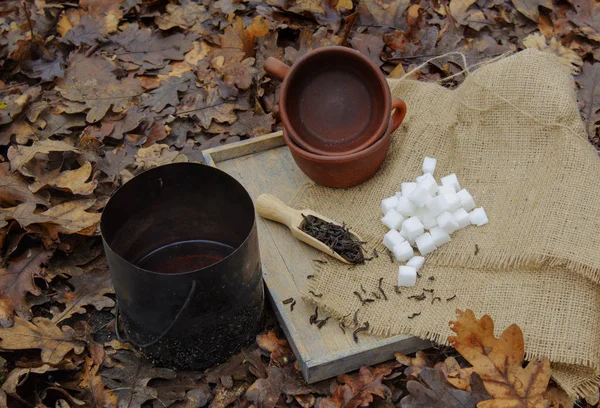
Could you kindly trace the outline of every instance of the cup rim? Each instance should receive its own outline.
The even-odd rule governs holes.
[[[384,137],[388,127],[384,119],[376,130],[359,145],[351,149],[334,152],[320,149],[312,145],[303,139],[292,127],[289,117],[285,108],[287,91],[291,82],[299,69],[311,59],[318,55],[326,53],[340,53],[354,57],[370,67],[376,78],[377,78],[383,92],[384,100],[384,117],[390,117],[391,113],[392,98],[390,89],[385,77],[381,71],[369,58],[358,51],[347,47],[335,45],[321,47],[311,51],[299,58],[291,67],[283,80],[279,94],[279,112],[283,125],[288,130],[290,139],[307,152],[311,152],[317,155],[334,157],[338,158],[363,151]]]
[[[390,118],[386,132],[375,142],[361,151],[344,155],[330,156],[332,155],[321,155],[310,152],[301,147],[292,140],[287,132],[287,130],[284,126],[283,133],[284,141],[290,150],[304,158],[311,161],[331,164],[340,163],[345,163],[357,160],[365,157],[377,150],[391,138],[394,132],[392,130],[392,122]]]

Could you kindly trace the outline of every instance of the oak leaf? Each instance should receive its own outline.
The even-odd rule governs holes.
[[[6,392],[9,395],[14,396],[18,396],[17,387],[23,383],[25,379],[23,377],[27,376],[32,373],[35,374],[44,374],[48,372],[56,371],[57,367],[53,367],[47,364],[44,364],[38,367],[29,368],[19,367],[13,369],[7,376],[2,385],[2,390]],[[7,406],[5,405],[0,405],[1,406]]]
[[[79,386],[84,390],[84,394],[81,398],[91,407],[95,407],[110,408],[117,407],[118,401],[116,394],[106,388],[102,381],[102,379],[98,374],[99,365],[95,364],[91,358],[87,357],[86,356],[82,371],[79,374]]]
[[[271,330],[265,333],[262,333],[256,336],[256,342],[260,348],[270,353],[271,362],[277,365],[286,365],[293,357],[293,353],[287,340],[278,338],[274,330]]]
[[[219,36],[221,50],[214,50],[219,55],[224,56],[227,62],[234,61],[241,61],[242,59],[255,56],[255,52],[254,47],[256,38],[262,37],[267,35],[269,31],[265,29],[265,24],[261,17],[257,16],[246,30],[244,27],[243,21],[240,17],[236,17],[230,26],[226,27],[223,34]]]
[[[513,4],[517,10],[530,19],[537,23],[540,15],[539,6],[544,7],[550,10],[554,10],[552,0],[512,0]]]
[[[203,376],[199,373],[193,372],[178,371],[176,379],[166,380],[152,380],[149,384],[150,387],[156,389],[158,393],[157,399],[153,401],[154,408],[161,408],[170,406],[177,401],[181,401],[181,404],[197,402],[205,402],[194,406],[204,406],[208,401],[211,391],[209,385],[201,381]]]
[[[117,35],[113,36],[113,40],[123,48],[116,51],[117,58],[125,62],[139,66],[142,72],[148,69],[157,69],[162,68],[171,60],[181,61],[185,59],[185,54],[193,48],[193,37],[189,35],[185,36],[180,33],[172,34],[166,37],[157,32],[153,32],[150,28],[139,28],[138,24],[133,24],[129,25],[126,29]]]
[[[132,106],[132,99],[136,97],[142,93],[141,82],[134,78],[126,78],[119,80],[114,74],[116,67],[114,63],[104,58],[93,56],[89,58],[76,53],[65,73],[65,78],[57,80],[56,87],[64,98],[71,101],[80,103],[85,110],[89,109],[86,118],[88,122],[93,123],[101,120],[110,108],[115,112],[121,112]]]
[[[358,34],[354,35],[350,42],[353,48],[357,50],[366,56],[379,68],[383,63],[380,57],[382,51],[385,45],[381,35],[376,35],[363,32]]]
[[[201,89],[195,94],[185,96],[177,111],[177,116],[184,117],[190,117],[196,119],[202,127],[208,128],[213,120],[220,123],[226,122],[232,124],[238,119],[234,110],[244,110],[248,109],[248,102],[244,100],[239,100],[231,101],[223,99],[219,94],[219,90],[217,86],[212,86]]]
[[[476,374],[471,375],[471,385],[472,391],[469,392],[455,388],[448,382],[441,371],[431,368],[425,368],[420,372],[419,376],[424,385],[420,382],[415,380],[410,380],[407,384],[407,389],[410,394],[402,399],[401,404],[402,408],[464,408],[481,407],[477,404],[490,398],[483,385],[481,378]]]
[[[244,382],[242,383],[236,384],[231,388],[227,388],[221,384],[217,385],[217,386],[213,391],[214,398],[208,408],[224,408],[235,402],[237,400],[245,393],[248,388],[248,384]]]
[[[183,75],[179,77],[175,76],[169,77],[167,79],[160,82],[160,86],[150,92],[150,96],[141,102],[142,106],[150,107],[151,110],[155,112],[161,112],[167,105],[178,106],[179,102],[179,93],[188,90],[190,83],[190,79],[194,76],[190,73],[189,75]]]
[[[27,250],[19,257],[10,261],[7,268],[0,268],[0,327],[9,327],[13,325],[13,319],[15,312],[19,317],[26,318],[30,317],[30,307],[27,303],[26,298],[26,294],[40,295],[41,291],[34,282],[34,277],[39,277],[42,271],[42,265],[46,265],[52,256],[53,252],[42,248],[35,248]]]
[[[260,136],[271,132],[275,121],[272,113],[265,114],[263,113],[255,113],[251,111],[245,111],[238,114],[238,120],[231,125],[222,124],[213,122],[207,130],[207,132],[215,134],[227,133],[230,135],[236,135],[250,137]]]
[[[58,53],[54,58],[44,58],[36,60],[28,60],[24,65],[25,69],[30,72],[26,72],[27,75],[32,78],[38,78],[43,82],[50,82],[57,78],[63,78],[66,65],[62,54]]]
[[[423,351],[417,351],[415,357],[409,357],[400,353],[394,353],[395,357],[398,362],[406,366],[405,375],[408,377],[418,377],[420,373],[423,369],[431,367],[431,365]]]
[[[75,128],[87,126],[85,115],[79,114],[63,114],[50,110],[40,115],[38,120],[34,124],[34,131],[29,139],[33,138],[33,133],[36,135],[38,140],[44,140],[56,135],[68,135],[73,133]],[[21,143],[26,143],[21,141],[17,138],[17,142]]]
[[[165,7],[167,12],[155,17],[155,22],[161,30],[168,30],[174,27],[179,27],[183,29],[189,29],[194,32],[201,33],[203,32],[201,24],[212,16],[205,6],[191,0],[182,0],[177,4],[169,4]]]
[[[69,326],[63,326],[60,328],[48,319],[41,317],[36,317],[30,322],[17,316],[12,327],[8,328],[0,328],[0,348],[11,350],[40,349],[42,362],[53,364],[59,364],[68,352],[73,351],[77,354],[81,354],[85,348],[85,343],[79,339],[80,335]]]
[[[297,395],[303,395],[315,392],[314,387],[305,383],[299,371],[295,369],[293,365],[290,364],[284,367],[279,367],[271,366],[267,367],[267,377],[257,379],[248,389],[246,393],[246,398],[250,401],[254,402],[256,406],[267,408],[273,408],[276,404],[282,394],[294,396]]]
[[[35,141],[31,146],[11,146],[8,150],[7,155],[11,163],[11,171],[17,171],[24,165],[29,162],[38,154],[47,154],[51,152],[71,152],[80,153],[79,149],[64,141],[46,140]]]
[[[124,148],[116,148],[113,150],[106,151],[104,158],[98,163],[97,167],[108,176],[108,181],[113,182],[117,181],[123,171],[129,166],[134,163],[135,159],[134,152],[131,151]]]
[[[572,23],[579,27],[583,35],[593,41],[600,42],[600,3],[596,0],[569,0],[575,10],[573,11],[567,11],[567,16]]]
[[[119,408],[140,408],[145,402],[155,400],[158,396],[157,390],[148,386],[149,381],[157,378],[168,379],[172,379],[176,378],[176,372],[172,370],[164,368],[155,368],[150,362],[130,351],[119,351],[110,358],[115,362],[115,366],[107,369],[103,369],[100,374],[103,378],[103,383],[117,395],[119,403]]]
[[[7,124],[11,122],[21,113],[25,106],[40,95],[41,91],[41,87],[33,87],[29,88],[25,88],[22,92],[20,87],[16,89],[17,92],[2,96],[0,107],[0,125]]]
[[[145,148],[141,148],[136,152],[134,166],[140,169],[147,170],[156,167],[172,163],[185,162],[189,162],[186,156],[177,151],[169,150],[169,146],[164,144],[154,144]]]
[[[49,205],[48,200],[40,195],[34,194],[29,190],[27,182],[18,174],[10,172],[9,163],[0,163],[0,206],[8,206],[15,205],[19,203],[30,202],[43,205]]]
[[[85,306],[89,305],[94,306],[96,310],[101,310],[106,307],[112,307],[116,304],[114,300],[105,295],[114,293],[111,279],[107,269],[103,269],[97,268],[85,274],[72,277],[67,282],[74,288],[62,287],[54,298],[54,300],[65,305],[64,311],[56,312],[52,320],[54,323],[58,323],[68,318],[77,313],[82,314],[87,313]]]
[[[223,80],[228,83],[234,83],[240,90],[246,90],[250,88],[253,78],[257,71],[254,67],[255,62],[254,58],[247,58],[242,61],[232,61],[217,68],[223,75]]]
[[[449,357],[443,362],[440,362],[433,367],[441,371],[445,376],[447,381],[451,383],[456,388],[467,391],[471,391],[470,379],[473,372],[473,367],[466,368],[462,368],[458,362],[454,357]]]
[[[33,193],[45,188],[53,188],[58,190],[67,191],[79,195],[91,195],[99,182],[96,180],[88,181],[92,172],[92,164],[86,161],[82,166],[75,170],[68,170],[61,172],[59,168],[47,172],[44,168],[45,162],[41,161],[33,161],[21,169],[21,173],[27,176],[36,178],[30,185],[29,188]]]
[[[384,399],[391,395],[390,389],[382,383],[383,378],[391,373],[392,369],[390,365],[383,365],[373,368],[366,366],[361,367],[357,375],[342,374],[337,378],[339,384],[332,397],[324,398],[321,404],[321,408],[356,408],[360,406],[367,406],[373,402],[374,395]]]
[[[586,61],[583,66],[582,74],[575,78],[579,86],[578,95],[579,105],[581,112],[589,138],[598,142],[600,137],[599,129],[600,123],[600,64],[596,63],[592,64]]]
[[[570,70],[572,74],[576,74],[580,71],[583,61],[579,55],[574,51],[562,45],[556,38],[552,37],[548,44],[545,38],[541,33],[533,33],[523,39],[523,45],[527,48],[534,48],[543,51],[555,54],[559,59],[562,64]]]
[[[477,408],[492,408],[511,407],[536,408],[549,407],[550,402],[543,397],[550,379],[550,363],[547,358],[531,361],[526,367],[522,368],[524,356],[524,341],[521,329],[515,324],[507,327],[498,339],[494,334],[494,324],[491,318],[485,314],[479,321],[471,310],[461,311],[457,309],[457,320],[451,323],[451,328],[457,336],[451,336],[447,339],[461,355],[473,366],[473,370],[481,377],[487,391],[495,399],[479,403]]]

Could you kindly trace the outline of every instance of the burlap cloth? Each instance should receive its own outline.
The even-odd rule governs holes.
[[[599,387],[600,314],[600,157],[588,142],[577,105],[573,79],[554,55],[533,50],[526,50],[484,66],[469,75],[457,89],[450,90],[439,85],[411,80],[388,80],[393,94],[405,100],[409,109],[406,119],[396,132],[385,163],[376,176],[362,185],[349,189],[332,189],[312,185],[302,194],[298,207],[309,208],[348,225],[379,250],[380,257],[352,269],[334,260],[318,267],[308,289],[324,296],[316,298],[307,293],[306,297],[349,326],[357,309],[359,324],[369,321],[371,333],[382,335],[410,334],[444,343],[451,332],[447,323],[456,317],[455,310],[471,308],[478,316],[489,314],[494,320],[498,334],[509,324],[516,323],[524,330],[526,357],[548,356],[553,363],[553,378],[573,397],[577,395],[593,398]],[[402,289],[401,295],[394,292],[399,263],[391,262],[381,241],[387,230],[381,223],[380,201],[398,191],[402,181],[413,181],[420,173],[424,156],[437,158],[436,178],[455,172],[461,184],[473,194],[477,205],[485,208],[490,221],[485,227],[469,227],[454,234],[451,242],[427,257],[416,287]],[[384,289],[389,299],[363,305],[353,291],[377,292],[379,277],[384,277]],[[407,298],[422,293],[424,288],[435,290],[422,301]]]

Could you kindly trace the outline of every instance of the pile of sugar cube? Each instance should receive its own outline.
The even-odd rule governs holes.
[[[401,191],[381,201],[381,207],[384,217],[380,220],[390,229],[383,239],[383,243],[393,254],[396,260],[400,262],[409,261],[404,265],[399,267],[398,286],[415,286],[417,277],[417,273],[424,263],[424,256],[434,251],[439,247],[451,241],[451,234],[470,225],[482,226],[489,222],[483,207],[475,208],[474,198],[466,189],[462,189],[455,173],[441,178],[441,185],[438,184],[433,176],[437,159],[426,157],[422,165],[423,175],[416,178],[415,182],[401,182]],[[421,256],[414,256],[413,246],[417,248]]]

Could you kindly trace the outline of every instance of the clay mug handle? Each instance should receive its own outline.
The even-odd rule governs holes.
[[[290,67],[284,63],[277,59],[273,57],[269,57],[263,64],[264,70],[271,75],[282,80],[283,80],[289,71]]]
[[[392,114],[392,124],[391,131],[394,132],[400,125],[404,119],[407,111],[407,108],[405,102],[399,98],[393,97],[392,100],[392,108],[396,110]]]

